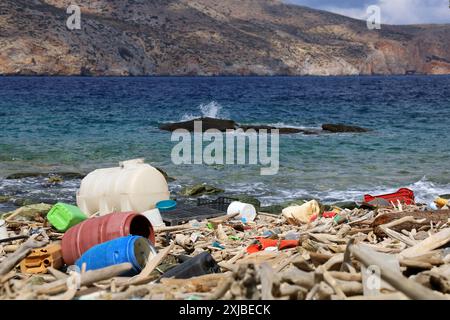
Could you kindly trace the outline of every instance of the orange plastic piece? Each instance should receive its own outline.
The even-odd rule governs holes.
[[[43,248],[35,249],[20,263],[21,272],[24,273],[38,274],[39,273],[47,273],[47,268],[52,267],[56,269],[62,267],[63,263],[61,248],[61,245],[57,244],[52,244]]]

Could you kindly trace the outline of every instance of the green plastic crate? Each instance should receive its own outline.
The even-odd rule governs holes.
[[[58,231],[62,232],[66,231],[73,226],[87,219],[87,216],[77,207],[72,205],[61,203],[56,203],[52,208],[47,215],[47,219]]]

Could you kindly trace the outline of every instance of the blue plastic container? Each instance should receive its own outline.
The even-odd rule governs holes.
[[[158,201],[160,202],[156,203],[156,208],[157,208],[162,212],[170,211],[175,209],[177,205],[176,201],[172,200],[165,200],[161,201]]]
[[[99,269],[114,265],[128,262],[132,264],[133,268],[130,272],[125,275],[130,276],[135,275],[140,272],[151,257],[156,254],[156,251],[148,239],[138,236],[129,236],[119,238],[94,246],[83,254],[75,263],[81,270],[83,263],[86,263],[86,271]]]

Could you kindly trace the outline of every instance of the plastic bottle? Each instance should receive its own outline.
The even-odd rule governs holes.
[[[128,236],[119,238],[94,246],[83,254],[76,262],[77,267],[82,268],[83,264],[86,264],[86,270],[95,270],[122,263],[130,262],[134,268],[126,275],[134,275],[140,272],[145,266],[152,256],[156,255],[156,251],[148,239],[138,236]]]

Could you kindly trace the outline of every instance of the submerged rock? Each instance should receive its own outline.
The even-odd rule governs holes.
[[[170,177],[166,172],[166,171],[158,167],[154,167],[163,175],[167,182],[171,182],[176,180],[176,178]]]
[[[269,206],[265,206],[260,208],[260,212],[262,212],[274,214],[281,214],[284,207],[281,205],[271,205]]]
[[[257,198],[247,195],[238,195],[234,196],[233,194],[232,198],[236,198],[237,200],[241,202],[250,204],[254,206],[257,212],[261,209],[261,203]]]
[[[240,125],[239,128],[245,130],[250,130],[252,129],[257,131],[262,130],[275,130],[275,129],[279,130],[279,134],[296,134],[300,133],[307,134],[317,134],[311,130],[306,130],[297,128],[287,127],[278,127],[263,125]]]
[[[323,124],[322,126],[322,130],[334,133],[346,133],[346,132],[350,133],[355,132],[355,133],[366,132],[371,131],[368,129],[356,126],[352,126],[341,124]]]
[[[345,201],[343,202],[339,202],[332,204],[332,206],[337,207],[343,209],[347,209],[352,210],[359,207],[357,203],[353,201]]]
[[[217,188],[213,186],[205,184],[199,184],[192,186],[183,188],[180,192],[181,195],[186,196],[197,196],[214,194],[223,193],[224,191],[223,189]]]
[[[0,195],[0,203],[5,203],[11,201],[11,197],[9,196]]]
[[[55,172],[51,173],[35,172],[19,172],[17,173],[11,174],[6,177],[6,179],[11,180],[39,177],[47,177],[50,179],[53,177],[58,177],[61,179],[71,180],[72,179],[83,179],[86,175],[81,173],[75,172]]]

